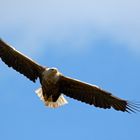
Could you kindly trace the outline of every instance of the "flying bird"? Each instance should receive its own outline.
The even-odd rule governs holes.
[[[140,104],[133,103],[123,99],[114,96],[109,92],[103,90],[97,86],[68,77],[64,76],[63,74],[59,72],[57,68],[51,68],[42,66],[37,63],[28,57],[24,55],[8,44],[6,43],[1,39],[0,40],[0,57],[3,62],[25,76],[29,79],[34,82],[39,78],[41,86],[40,88],[35,91],[38,96],[43,101],[45,105],[51,108],[56,108],[68,103],[64,96],[64,95],[68,96],[72,98],[96,107],[107,109],[113,108],[118,111],[129,112],[133,112],[138,111],[139,105]]]

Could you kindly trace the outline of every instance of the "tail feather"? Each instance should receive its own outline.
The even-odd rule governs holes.
[[[40,88],[35,91],[38,96],[45,104],[47,106],[51,108],[55,108],[59,107],[68,103],[66,99],[64,98],[62,94],[60,95],[56,102],[53,102],[52,98],[51,97],[47,99],[45,99],[42,93],[43,93],[42,90],[42,88]]]

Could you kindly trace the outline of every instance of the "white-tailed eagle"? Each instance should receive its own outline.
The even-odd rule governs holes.
[[[90,105],[95,105],[93,106],[98,107],[106,109],[114,108],[116,110],[126,112],[133,112],[138,111],[139,105],[139,104],[132,103],[128,101],[114,96],[110,93],[94,85],[89,84],[75,79],[70,78],[65,76],[61,73],[55,68],[50,68],[41,66],[31,59],[19,52],[14,48],[9,45],[2,40],[0,38],[0,57],[2,61],[10,67],[11,67],[25,76],[31,80],[31,81],[36,82],[37,78],[39,78],[41,84],[41,88],[37,89],[36,92],[37,94],[40,98],[45,104],[47,106],[52,108],[56,108],[67,103],[67,101],[64,97],[63,95],[65,95]]]

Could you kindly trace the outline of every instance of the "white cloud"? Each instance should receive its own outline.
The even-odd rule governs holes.
[[[139,40],[140,32],[140,7],[139,9],[140,1],[138,0],[105,0],[107,1],[101,0],[96,1],[94,0],[68,0],[70,1],[62,0],[35,0],[37,1],[29,0],[31,1],[23,0],[25,1],[12,0],[10,1],[8,0],[1,1],[0,14],[1,17],[0,28],[2,32],[1,35],[5,35],[7,37],[17,38],[22,40],[32,42],[31,45],[35,45],[39,44],[42,39],[52,40],[52,42],[60,43],[60,46],[63,41],[67,41],[73,46],[87,46],[89,41],[95,40],[100,38],[100,35],[108,35],[113,37],[113,39],[117,41],[134,50],[140,50],[140,38]],[[31,41],[35,39],[37,41]]]

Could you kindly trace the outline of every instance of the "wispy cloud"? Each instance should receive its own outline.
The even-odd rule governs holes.
[[[139,9],[140,2],[137,0],[116,0],[118,1],[106,0],[107,1],[101,0],[96,1],[94,0],[74,0],[68,1],[62,0],[56,1],[58,0],[42,0],[32,1],[23,0],[25,1],[12,0],[10,1],[6,0],[1,3],[0,13],[1,19],[0,25],[1,31],[1,36],[16,38],[25,42],[24,46],[28,40],[30,42],[32,43],[27,45],[35,46],[39,45],[43,41],[48,41],[53,44],[53,43],[57,46],[63,46],[63,42],[67,42],[68,46],[77,48],[81,46],[82,48],[87,47],[90,43],[97,39],[104,36],[110,36],[115,40],[123,44],[127,47],[133,50],[140,51],[140,38],[139,40],[140,32],[140,7]]]

